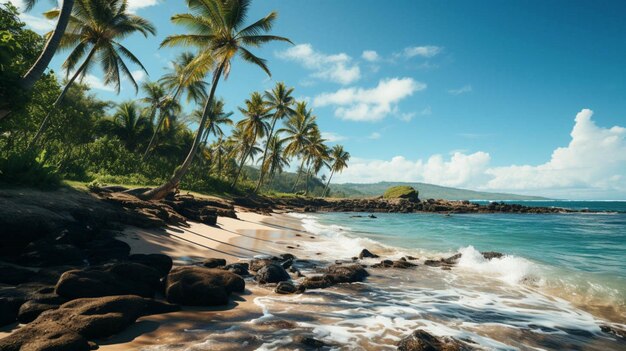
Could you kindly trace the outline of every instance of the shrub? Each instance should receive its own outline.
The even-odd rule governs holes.
[[[402,198],[411,200],[416,201],[418,200],[418,191],[410,186],[395,186],[387,189],[383,196],[383,197],[387,199]]]
[[[61,185],[61,178],[56,168],[44,162],[45,157],[44,153],[37,155],[32,152],[27,152],[23,153],[10,153],[5,157],[0,157],[0,183],[8,185],[25,186],[29,186],[47,190],[56,189]]]

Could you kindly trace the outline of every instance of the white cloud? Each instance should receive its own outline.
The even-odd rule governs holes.
[[[146,73],[142,70],[133,70],[135,71],[131,71],[131,74],[137,83],[139,83],[143,81],[147,77]]]
[[[92,89],[113,92],[115,91],[114,87],[109,85],[105,85],[103,81],[95,75],[87,74],[82,78],[82,82],[86,84]]]
[[[43,17],[37,16],[32,15],[28,13],[20,13],[19,18],[31,28],[35,32],[40,34],[44,34],[53,30],[55,25],[55,21],[49,20]]]
[[[375,139],[380,139],[382,135],[378,132],[375,132],[371,133],[368,137],[368,139],[377,140]]]
[[[148,7],[157,5],[159,1],[157,0],[128,0],[128,6],[129,12],[135,12],[140,9]]]
[[[552,190],[556,195],[565,196],[571,191],[580,191],[584,189],[588,192],[596,193],[616,191],[626,195],[626,128],[617,126],[610,128],[598,127],[592,119],[593,112],[587,108],[576,114],[575,123],[571,133],[571,140],[568,146],[558,148],[553,152],[549,161],[537,166],[528,165],[500,167],[491,168],[486,172],[493,177],[484,188],[489,189],[534,190]]]
[[[364,50],[362,54],[362,58],[367,61],[371,62],[375,62],[379,60],[380,58],[380,57],[376,51],[370,50]]]
[[[330,132],[322,132],[321,134],[323,139],[324,139],[327,141],[332,143],[345,140],[348,138],[344,136],[336,133]]]
[[[452,89],[448,90],[449,93],[453,95],[460,95],[466,93],[472,92],[473,90],[471,85],[466,85],[462,87],[457,89]]]
[[[297,62],[307,69],[313,71],[312,76],[316,78],[330,81],[342,84],[349,84],[359,80],[361,76],[361,72],[358,64],[353,63],[351,57],[344,53],[334,54],[330,55],[314,50],[311,44],[300,44],[275,54],[280,58]]]
[[[418,56],[428,58],[433,57],[437,55],[442,52],[443,48],[438,46],[416,46],[414,47],[408,47],[404,49],[400,55],[405,57],[410,58]]]
[[[393,78],[380,80],[376,87],[370,89],[358,88],[353,87],[341,89],[333,93],[323,93],[315,97],[313,104],[317,107],[330,106],[334,106],[335,110],[335,115],[343,119],[357,121],[374,121],[381,120],[389,114],[397,110],[397,104],[402,100],[416,92],[426,89],[427,85],[410,78]]]
[[[342,173],[337,175],[337,182],[361,182],[366,183],[384,181],[416,181],[448,186],[469,188],[492,191],[540,195],[557,198],[576,199],[626,199],[626,128],[618,126],[608,128],[598,127],[591,118],[593,114],[591,110],[585,109],[577,114],[569,145],[554,150],[549,161],[539,165],[516,165],[500,167],[490,166],[491,158],[488,153],[481,151],[469,154],[464,150],[453,151],[448,159],[441,155],[434,155],[425,160],[413,161],[399,155],[389,160],[370,160],[353,157],[347,169]]]

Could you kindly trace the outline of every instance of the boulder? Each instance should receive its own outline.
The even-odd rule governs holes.
[[[206,306],[223,305],[228,303],[228,298],[232,292],[243,292],[245,288],[245,282],[240,276],[225,270],[191,266],[173,268],[167,277],[165,293],[168,301],[174,303],[185,305],[198,306]]]
[[[11,324],[16,322],[18,313],[20,307],[24,302],[23,298],[15,297],[0,297],[0,326]]]
[[[494,258],[501,258],[505,255],[499,252],[489,251],[487,252],[481,252],[482,255],[485,259],[490,260]]]
[[[437,337],[423,330],[417,330],[412,333],[401,340],[397,345],[399,351],[457,351],[472,350],[467,345],[455,339],[448,337]]]
[[[112,260],[126,260],[129,256],[131,248],[127,243],[113,238],[105,238],[88,242],[85,246],[85,250],[89,264],[98,264],[108,262]]]
[[[257,271],[255,276],[255,280],[261,284],[272,283],[276,283],[290,280],[291,278],[290,276],[283,266],[275,263],[270,263]]]
[[[55,290],[58,295],[71,299],[90,297],[98,297],[116,295],[137,295],[145,297],[152,297],[160,287],[160,279],[161,275],[156,269],[140,264],[132,262],[120,262],[108,265],[91,267],[79,270],[71,270],[62,274],[57,283]]]
[[[372,265],[373,268],[394,268],[405,269],[415,267],[418,265],[409,262],[405,260],[399,259],[401,260],[394,261],[388,260],[384,260],[379,263]]]
[[[290,281],[283,281],[279,282],[275,289],[275,292],[281,294],[292,294],[296,292],[297,290],[295,284]]]
[[[313,289],[326,288],[341,283],[350,283],[363,281],[369,274],[361,265],[355,264],[353,265],[335,265],[328,267],[323,275],[307,277],[302,283],[302,286],[307,289]]]
[[[248,263],[235,263],[224,266],[222,269],[226,270],[238,275],[242,276],[246,276],[250,275],[248,268],[249,267]]]
[[[145,265],[149,267],[153,268],[158,271],[161,277],[165,277],[170,271],[173,265],[172,259],[168,255],[162,254],[133,254],[128,257],[128,260],[137,263]]]
[[[226,261],[225,259],[217,258],[208,258],[202,262],[202,265],[207,268],[214,268],[226,266]]]
[[[363,249],[358,256],[360,258],[358,259],[369,258],[378,258],[381,257],[377,255],[372,253],[368,250],[367,249]]]
[[[123,330],[130,325],[138,318],[145,315],[172,312],[180,309],[176,306],[136,296],[110,296],[112,297],[90,298],[74,300],[64,304],[57,309],[44,312],[32,322],[20,328],[8,336],[0,340],[0,350],[5,351],[34,350],[60,350],[87,351],[98,347],[88,340],[107,337]]]
[[[32,270],[17,266],[5,264],[0,261],[0,284],[16,285],[27,282],[37,273]]]
[[[255,272],[268,265],[274,262],[275,261],[269,258],[255,258],[250,261],[249,266],[249,270]]]
[[[25,252],[18,258],[18,262],[24,266],[37,267],[44,267],[68,264],[73,265],[84,265],[86,257],[83,251],[75,246],[70,244],[50,244],[46,241],[42,242],[32,243],[26,247]]]
[[[298,335],[300,336],[295,336],[293,339],[294,343],[299,344],[306,347],[308,349],[312,349],[317,350],[322,349],[326,347],[331,347],[332,345],[311,337],[304,336]]]
[[[45,311],[59,308],[59,304],[42,303],[34,300],[30,300],[21,305],[18,312],[17,316],[17,320],[22,324],[29,323],[36,319],[39,315]]]

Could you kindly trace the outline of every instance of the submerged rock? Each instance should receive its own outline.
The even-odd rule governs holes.
[[[165,294],[169,302],[185,305],[198,306],[210,306],[227,304],[229,297],[232,292],[243,292],[245,288],[245,281],[240,276],[225,270],[190,266],[174,268],[167,277]]]
[[[384,260],[379,263],[372,265],[373,268],[394,268],[405,269],[415,267],[418,265],[409,262],[405,260],[399,259],[401,260],[394,261],[388,260]]]
[[[369,274],[361,265],[356,264],[352,265],[335,265],[328,267],[323,275],[307,277],[302,284],[306,289],[313,289],[326,288],[341,283],[350,283],[363,281]]]
[[[281,294],[291,294],[296,292],[297,288],[294,283],[293,283],[289,281],[282,281],[275,287],[275,292]]]
[[[112,296],[110,297],[77,299],[64,304],[60,308],[44,312],[34,321],[20,328],[8,336],[0,340],[0,350],[7,351],[30,350],[60,350],[87,351],[98,347],[91,340],[110,336],[123,330],[134,322],[138,318],[146,315],[173,312],[180,309],[176,306],[136,296]]]
[[[411,334],[402,339],[397,345],[399,351],[459,351],[472,350],[468,346],[455,339],[448,337],[437,337],[423,330],[416,330]]]
[[[246,276],[250,275],[249,271],[248,270],[249,264],[247,263],[232,263],[234,264],[229,264],[223,267],[222,269],[226,270],[238,275],[242,276]]]

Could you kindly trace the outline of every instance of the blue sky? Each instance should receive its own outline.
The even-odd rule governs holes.
[[[217,89],[233,112],[252,91],[269,89],[278,80],[295,87],[295,95],[313,105],[322,130],[330,141],[343,144],[354,157],[347,170],[335,178],[339,182],[371,182],[383,180],[419,181],[474,189],[544,195],[565,198],[626,199],[626,32],[626,3],[622,1],[479,1],[281,1],[261,0],[254,2],[248,18],[254,20],[275,9],[280,14],[273,33],[289,37],[297,45],[273,44],[255,52],[268,60],[274,76],[269,80],[258,68],[236,60],[230,78]],[[152,79],[157,79],[180,50],[157,48],[165,36],[185,30],[170,23],[170,15],[187,11],[183,1],[165,0],[130,0],[134,12],[153,21],[159,30],[156,38],[130,37],[125,43],[144,63]],[[99,71],[93,70],[91,80],[94,91],[103,98],[114,100],[135,99],[134,91],[127,83],[119,96],[98,85]],[[50,25],[37,17],[52,5],[44,0],[23,19],[41,33]],[[51,66],[59,67],[66,54],[61,52]]]

